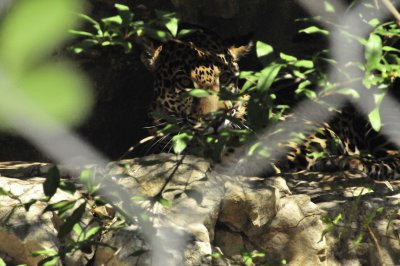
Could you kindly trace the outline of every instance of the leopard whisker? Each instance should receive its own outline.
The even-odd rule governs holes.
[[[172,142],[172,137],[164,146],[161,152],[164,152],[165,148],[167,148],[169,145],[168,153],[170,153],[173,147],[174,146],[169,144]]]
[[[150,147],[146,150],[145,154],[147,155],[160,143],[168,137],[170,136],[170,134],[166,134],[168,135],[165,135],[161,137],[160,136],[157,140],[153,141],[153,142]]]

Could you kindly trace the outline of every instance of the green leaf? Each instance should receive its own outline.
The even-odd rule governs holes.
[[[101,232],[102,228],[100,226],[96,226],[94,227],[93,227],[88,230],[84,233],[84,239],[82,240],[88,240],[97,235]]]
[[[82,171],[79,178],[81,182],[85,185],[90,193],[94,192],[94,183],[96,176],[96,172],[93,168],[83,169]]]
[[[46,0],[37,0],[35,1],[17,1],[11,11],[2,21],[0,32],[0,60],[2,63],[2,69],[6,69],[8,73],[17,76],[21,76],[22,72],[28,69],[46,55],[50,54],[55,47],[65,40],[67,36],[66,32],[73,27],[76,21],[76,13],[79,13],[82,7],[83,1],[77,0],[62,1]]]
[[[300,30],[299,29],[299,33],[314,34],[318,33],[327,36],[329,35],[329,31],[322,29],[316,26],[310,26],[310,27]]]
[[[377,132],[379,132],[381,128],[381,119],[379,109],[379,107],[375,107],[368,115],[369,120],[373,129]]]
[[[74,194],[76,191],[76,187],[74,183],[69,181],[61,180],[59,186],[59,188],[72,194]]]
[[[80,239],[79,239],[80,241],[83,236],[82,234],[83,232],[83,230],[80,224],[78,223],[77,223],[73,226],[73,230],[79,237],[80,235]]]
[[[193,137],[194,136],[187,134],[189,133],[180,133],[182,134],[175,135],[172,139],[173,149],[175,153],[179,154],[186,149],[187,145],[189,142]]]
[[[169,123],[165,125],[160,131],[166,135],[169,134],[175,134],[180,132],[181,130],[181,129],[176,123],[170,124]]]
[[[311,82],[308,80],[304,80],[306,81],[303,81],[300,83],[295,91],[296,94],[298,94],[304,91],[304,89],[310,85],[311,85]]]
[[[178,28],[178,24],[179,20],[176,18],[171,18],[165,25],[170,32],[171,32],[172,36],[176,37],[175,36],[177,35]]]
[[[50,199],[56,192],[60,182],[60,174],[58,169],[56,166],[52,166],[49,170],[47,174],[45,182],[43,184],[43,188],[45,196],[46,196]]]
[[[100,26],[99,22],[98,22],[89,16],[86,15],[82,13],[80,13],[79,16],[81,19],[85,20],[97,28],[97,27],[101,27]]]
[[[297,58],[293,56],[289,55],[286,54],[281,52],[280,54],[280,58],[285,61],[288,62],[292,62],[297,60]]]
[[[206,97],[215,94],[210,91],[202,89],[196,89],[198,88],[194,89],[193,89],[188,92],[188,95],[198,98]]]
[[[58,264],[59,258],[58,256],[50,256],[52,257],[48,257],[42,260],[38,263],[38,266],[50,266]]]
[[[4,196],[15,197],[15,195],[13,195],[10,191],[6,191],[6,190],[0,187],[0,196]]]
[[[90,48],[94,46],[99,44],[99,41],[95,39],[85,39],[73,45],[69,48],[76,54],[79,54],[86,51]]]
[[[303,92],[308,98],[312,99],[316,99],[317,97],[317,96],[316,92],[309,89],[304,89]]]
[[[257,83],[258,77],[254,75],[250,75],[252,76],[248,76],[244,79],[246,79],[246,81],[242,87],[240,91],[240,93],[243,93],[254,88]]]
[[[299,67],[307,68],[309,69],[314,67],[314,65],[312,61],[310,60],[299,60],[293,63],[294,66]]]
[[[0,266],[6,266],[6,264],[2,258],[0,258]]]
[[[120,4],[114,4],[115,7],[118,11],[119,16],[122,18],[122,24],[124,27],[128,27],[130,23],[133,19],[133,14],[130,10],[128,6]]]
[[[192,33],[196,31],[196,29],[181,29],[178,33],[177,37],[182,37],[188,34]]]
[[[257,41],[256,44],[256,52],[257,56],[261,62],[265,65],[267,65],[269,62],[273,54],[273,48],[272,46],[260,41]]]
[[[172,38],[171,34],[168,32],[154,29],[147,27],[145,27],[144,30],[144,34],[150,37],[151,38],[153,38],[162,42],[165,42],[171,40]]]
[[[76,201],[71,201],[63,200],[56,203],[51,204],[47,205],[43,212],[44,213],[48,211],[57,211],[59,216],[61,217],[65,215],[68,210],[72,209],[75,205]]]
[[[324,8],[326,12],[330,13],[334,13],[335,11],[335,9],[333,5],[327,1],[325,0],[324,3]]]
[[[353,99],[357,100],[361,97],[360,96],[359,92],[352,88],[344,88],[340,89],[336,92],[343,95],[347,95],[352,97]]]
[[[247,152],[247,156],[254,156],[255,152],[258,148],[262,147],[262,144],[259,142],[255,142],[257,143],[252,144],[250,148],[249,148]]]
[[[386,95],[386,92],[382,92],[380,93],[375,93],[373,94],[374,98],[374,102],[376,106],[380,106],[381,103],[383,99]]]
[[[379,19],[378,18],[374,18],[372,19],[367,23],[373,27],[377,27],[380,23]]]
[[[241,71],[239,77],[240,79],[244,79],[253,75],[255,73],[252,71]]]
[[[71,65],[58,63],[59,64],[44,64],[27,73],[16,83],[16,88],[0,86],[0,93],[2,96],[0,99],[0,126],[5,126],[10,113],[24,117],[30,117],[30,121],[42,121],[42,113],[59,122],[69,125],[75,125],[82,121],[88,113],[92,103],[92,98],[88,90],[86,90],[88,84],[86,79],[79,73],[75,71]],[[46,130],[46,125],[42,124],[43,130]],[[2,110],[6,115],[2,117]]]
[[[115,16],[104,18],[103,17],[102,21],[107,27],[120,27],[120,26],[122,23],[122,17],[118,15],[115,15]]]
[[[176,15],[176,13],[167,11],[156,10],[155,12],[157,17],[161,23],[163,23],[172,35],[174,38],[177,34],[178,28],[178,24],[179,20]]]
[[[257,41],[256,44],[256,49],[257,57],[260,58],[264,56],[271,55],[269,54],[273,53],[273,48],[272,46],[265,43],[261,41]]]
[[[254,258],[261,257],[265,257],[266,254],[264,253],[266,252],[255,250],[252,252],[252,257]]]
[[[400,51],[399,49],[389,46],[383,46],[382,49],[383,51],[390,52],[395,52],[399,53]]]
[[[94,37],[95,35],[92,33],[84,31],[79,31],[70,29],[68,32],[71,34],[75,35],[76,36],[90,37]]]
[[[222,258],[222,254],[218,253],[212,253],[211,256],[213,259],[221,259]]]
[[[306,79],[306,77],[305,73],[302,72],[297,69],[293,69],[293,74],[297,77],[301,79]]]
[[[128,6],[121,4],[116,4],[114,5],[117,10],[120,11],[128,11],[130,10]]]
[[[370,35],[365,48],[365,58],[367,62],[367,69],[369,70],[378,69],[380,66],[380,62],[382,58],[382,41],[380,37],[378,35],[374,34],[370,34]]]
[[[282,66],[283,65],[275,64],[274,64],[263,69],[260,73],[261,75],[257,83],[257,89],[264,91],[268,90],[274,81],[278,74]]]
[[[73,227],[76,223],[80,222],[83,215],[85,211],[86,207],[86,202],[84,202],[76,209],[74,211],[70,216],[66,218],[65,223],[61,226],[57,236],[60,239],[62,239],[66,237],[71,231]]]
[[[253,260],[251,254],[252,253],[247,252],[243,252],[242,257],[243,257],[243,261],[245,265],[249,266],[253,265]]]
[[[49,249],[45,250],[33,251],[32,254],[33,256],[37,256],[44,255],[53,256],[57,254],[57,251],[56,251],[52,249]]]
[[[160,201],[160,204],[166,208],[171,208],[173,203],[172,201],[164,198],[160,198],[159,203]]]

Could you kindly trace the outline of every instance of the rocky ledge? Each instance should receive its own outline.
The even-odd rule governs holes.
[[[326,183],[317,175],[297,175],[264,179],[256,177],[226,176],[212,171],[208,162],[198,157],[160,154],[135,159],[112,162],[107,168],[106,175],[124,191],[131,193],[130,198],[141,211],[117,230],[104,230],[89,247],[69,252],[63,260],[64,265],[244,265],[246,258],[248,265],[279,264],[284,260],[290,265],[343,265],[380,264],[393,265],[400,260],[400,248],[397,228],[399,224],[397,187],[378,185],[376,189],[387,193],[378,197],[376,191],[360,189],[362,185],[352,186],[353,190],[334,187],[333,182]],[[44,164],[3,163],[0,167],[0,187],[4,190],[0,195],[0,218],[2,223],[0,233],[0,256],[8,265],[21,264],[36,265],[50,254],[32,255],[32,251],[51,250],[59,251],[67,245],[66,240],[60,237],[60,226],[65,222],[52,211],[43,212],[48,204],[39,200],[30,204],[28,212],[25,203],[44,198],[43,189],[44,176],[50,167]],[[97,206],[90,204],[80,223],[82,228],[91,227],[94,223],[111,224],[120,222],[115,210],[124,210],[124,202],[115,202],[111,205]],[[51,199],[51,203],[86,199],[94,202],[82,187],[72,194],[59,189]],[[250,253],[255,250],[262,253]]]

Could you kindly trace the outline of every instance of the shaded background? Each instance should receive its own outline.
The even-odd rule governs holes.
[[[112,48],[94,50],[90,55],[82,56],[71,56],[62,51],[64,55],[71,57],[92,82],[94,90],[95,104],[94,109],[84,124],[75,129],[81,137],[111,159],[117,159],[121,156],[131,147],[148,134],[144,128],[149,123],[147,115],[148,109],[153,96],[151,75],[139,60],[139,50],[135,48],[133,54],[125,55],[122,49]],[[314,51],[324,45],[323,40],[308,35],[307,38],[297,33],[299,29],[304,28],[305,24],[293,22],[297,18],[307,17],[305,11],[292,0],[267,1],[261,0],[152,0],[133,1],[93,0],[88,2],[87,12],[91,17],[98,19],[115,14],[114,3],[121,3],[129,6],[134,13],[136,18],[145,20],[153,17],[153,11],[157,9],[175,11],[180,15],[183,21],[203,26],[214,31],[224,38],[234,38],[251,33],[254,40],[260,40],[273,46],[276,53],[282,52],[301,57],[306,57]],[[1,133],[0,138],[0,161],[14,160],[29,161],[44,161],[48,159],[20,136]],[[261,68],[254,51],[240,62],[241,70],[257,70]],[[130,157],[143,155],[146,151],[146,147],[129,154]]]

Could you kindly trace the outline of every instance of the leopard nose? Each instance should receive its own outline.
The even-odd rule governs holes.
[[[211,113],[214,112],[218,111],[219,107],[219,97],[216,95],[211,95],[209,96],[208,96],[200,98],[198,107],[199,111],[202,115],[206,115]]]

